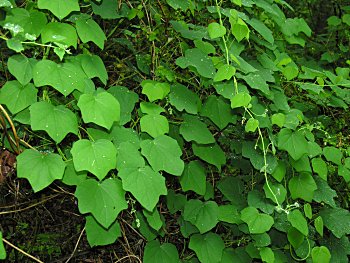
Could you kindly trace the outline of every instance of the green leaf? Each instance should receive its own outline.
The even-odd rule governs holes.
[[[191,190],[195,192],[200,195],[204,195],[206,191],[206,174],[205,169],[201,163],[202,162],[196,161],[191,161],[189,164],[185,165],[185,168],[181,177],[180,180],[181,187],[184,192]]]
[[[251,100],[251,96],[247,93],[246,92],[242,92],[237,94],[231,99],[231,108],[246,107],[248,106]]]
[[[317,232],[321,235],[322,238],[323,236],[324,225],[323,220],[321,216],[317,216],[319,217],[315,218],[314,223],[315,228]]]
[[[295,228],[294,227],[290,227],[288,230],[287,236],[288,240],[295,250],[296,249],[297,249],[301,246],[305,239],[305,236],[299,231]]]
[[[80,213],[84,214],[87,213],[91,213],[97,221],[99,223],[105,228],[109,228],[116,219],[118,215],[122,210],[127,209],[128,205],[125,199],[125,191],[123,190],[121,181],[118,179],[114,179],[110,178],[100,182],[94,179],[88,179],[83,182],[77,186],[76,190],[75,195],[78,200],[78,206]]]
[[[83,69],[88,78],[92,78],[97,77],[100,79],[102,83],[106,85],[108,77],[108,75],[104,64],[102,60],[99,56],[95,55],[81,54],[79,55],[74,58],[80,62]],[[112,87],[108,90],[110,90],[114,87]]]
[[[51,184],[54,180],[58,179],[62,179],[64,172],[66,166],[60,155],[52,153],[44,154],[34,150],[30,149],[25,149],[21,154],[17,156],[17,177],[22,178],[26,178],[29,182],[35,193],[45,188]]]
[[[286,117],[285,116],[283,113],[276,113],[271,116],[271,121],[274,126],[274,124],[276,125],[281,128],[282,128],[285,122]]]
[[[7,0],[1,0],[0,3],[0,7],[9,7],[13,8],[13,6],[11,2]],[[2,239],[2,235],[0,231],[1,238],[0,236],[0,239]]]
[[[149,102],[141,102],[140,105],[140,109],[142,113],[147,114],[152,114],[157,115],[165,112],[165,109],[162,107],[156,104]]]
[[[341,208],[335,207],[337,208],[331,208],[325,207],[320,210],[320,211],[319,215],[322,217],[324,224],[337,238],[341,238],[342,236],[350,234],[350,213],[348,210]]]
[[[161,246],[158,240],[154,240],[147,243],[144,249],[144,253],[143,262],[146,263],[161,263],[165,262],[170,263],[178,263],[180,259],[179,258],[178,252],[174,244],[168,243],[163,243]]]
[[[230,19],[231,25],[231,31],[234,36],[238,42],[242,41],[244,38],[249,39],[249,35],[250,31],[246,23],[240,18],[239,17],[235,23],[233,23]]]
[[[301,131],[297,131],[293,132],[292,130],[285,128],[278,133],[278,147],[279,149],[287,151],[294,160],[296,160],[300,159],[303,155],[308,153],[307,142],[302,132]]]
[[[74,165],[72,160],[71,160],[67,162],[66,163],[66,167],[63,178],[62,177],[62,182],[67,185],[74,186],[75,186],[81,183],[86,180],[87,176],[87,172],[83,171],[82,172],[78,172],[74,169]]]
[[[317,186],[312,176],[308,173],[302,173],[298,175],[291,178],[288,184],[288,187],[292,197],[294,199],[300,198],[308,202],[311,202],[313,198],[315,192],[317,188]]]
[[[213,39],[225,36],[226,32],[226,28],[222,25],[219,24],[215,22],[213,22],[208,25],[208,30],[209,36],[212,40]]]
[[[215,68],[212,61],[210,57],[201,50],[197,48],[193,48],[195,49],[187,49],[185,52],[185,57],[181,57],[176,60],[176,64],[182,68],[186,68],[190,66],[195,67],[198,72],[201,76],[208,78],[213,78],[215,74]]]
[[[245,126],[245,131],[248,132],[255,132],[256,130],[259,126],[259,122],[258,120],[253,118],[249,118]]]
[[[321,159],[323,158],[313,158],[312,161],[312,165],[313,171],[319,175],[323,180],[327,181],[327,177],[328,171],[327,164]]]
[[[269,247],[262,247],[259,252],[262,260],[264,262],[270,263],[274,263],[275,261],[275,256],[273,250]]]
[[[201,102],[197,94],[192,91],[188,89],[184,86],[180,84],[177,83],[171,87],[171,91],[169,95],[169,100],[172,105],[178,110],[181,111],[185,110],[187,112],[191,114],[197,114],[201,104]]]
[[[189,248],[193,250],[196,254],[198,258],[201,263],[221,263],[222,253],[225,247],[225,245],[220,236],[211,232],[208,233],[203,235],[199,234],[194,234],[196,235],[191,236],[189,246]]]
[[[114,96],[109,93],[105,91],[101,91],[94,94],[82,94],[80,97],[77,105],[81,109],[82,117],[85,123],[91,122],[103,127],[107,129],[110,129],[115,121],[120,121],[120,105],[118,101]]]
[[[315,178],[315,181],[317,185],[317,189],[314,194],[313,199],[315,201],[319,203],[321,203],[323,202],[327,204],[332,207],[336,207],[337,206],[334,200],[335,197],[337,197],[337,192],[330,187],[327,182],[319,178]]]
[[[220,172],[221,170],[221,166],[225,164],[226,162],[226,158],[225,154],[219,145],[215,143],[216,144],[206,145],[201,145],[194,143],[193,142],[192,147],[193,151],[196,156],[209,163],[217,167]]]
[[[71,12],[76,11],[80,11],[80,6],[79,8],[78,0],[67,0],[63,1],[59,0],[38,0],[38,8],[41,9],[46,9],[50,10],[53,14],[61,20],[70,14]]]
[[[117,168],[119,171],[126,168],[135,168],[144,167],[145,163],[144,159],[138,149],[139,149],[138,145],[136,145],[128,141],[127,141],[120,143],[117,148],[118,152],[117,164]]]
[[[312,213],[312,208],[310,204],[308,203],[306,203],[303,208],[305,216],[309,219],[311,220],[313,216]]]
[[[345,236],[339,239],[331,235],[329,238],[325,239],[321,239],[322,246],[323,245],[324,245],[328,247],[331,252],[331,258],[332,262],[344,263],[348,263],[349,259],[348,260],[348,255],[350,255],[350,245],[349,238]]]
[[[281,182],[286,174],[286,164],[284,162],[280,161],[278,161],[278,163],[276,167],[272,173],[272,176],[279,182]]]
[[[186,141],[195,141],[196,143],[203,144],[208,144],[216,142],[213,136],[207,127],[207,125],[199,120],[196,116],[188,115],[187,114],[183,116],[184,120],[184,121],[180,126],[179,132],[183,137]]]
[[[167,195],[167,189],[165,185],[165,178],[157,172],[153,171],[150,166],[146,166],[141,168],[135,169],[124,169],[118,172],[118,177],[122,178],[123,186],[124,190],[131,192],[133,195],[140,203],[143,207],[152,212],[158,202],[160,195]]]
[[[6,40],[7,47],[12,50],[13,50],[18,53],[24,51],[24,48],[20,40],[19,40],[15,38],[11,38],[11,39]]]
[[[71,111],[64,107],[63,105],[55,106],[45,101],[40,101],[42,102],[37,102],[31,105],[29,109],[30,111],[31,128],[35,131],[38,130],[42,130],[46,131],[51,138],[57,143],[59,143],[65,138],[68,133],[78,134],[78,122],[75,114]]]
[[[324,147],[323,150],[323,154],[327,160],[328,161],[332,162],[338,165],[341,165],[342,163],[342,159],[343,155],[340,149],[332,146],[328,147]]]
[[[276,207],[275,205],[270,202],[271,201],[267,199],[261,191],[255,190],[253,190],[248,193],[248,199],[247,197],[248,205],[250,206],[260,210],[266,214],[272,214],[274,211]]]
[[[91,247],[108,245],[114,243],[117,239],[117,238],[122,236],[120,226],[117,220],[108,228],[107,229],[103,227],[95,220],[93,216],[89,215],[86,217],[86,221],[85,228],[88,242]]]
[[[182,151],[178,144],[176,140],[166,135],[162,135],[152,140],[145,140],[141,142],[141,151],[142,155],[146,157],[147,160],[151,166],[155,171],[164,171],[173,175],[179,176],[182,174],[184,167],[184,163],[181,159]]]
[[[116,160],[117,151],[115,147],[111,141],[103,139],[99,139],[94,142],[84,139],[74,142],[71,151],[73,158],[74,166],[76,171],[81,171],[85,170],[90,172],[96,176],[100,181],[105,177],[110,170],[116,167]]]
[[[142,94],[145,94],[148,98],[150,102],[152,102],[156,100],[160,100],[166,97],[170,91],[170,86],[168,83],[164,83],[151,80],[145,80],[141,82],[142,90]]]
[[[2,237],[2,233],[0,230],[0,260],[2,260],[6,259],[6,252],[3,242]]]
[[[236,206],[232,205],[221,205],[220,207],[219,205],[218,216],[218,220],[224,222],[226,222],[232,224],[241,224],[242,222],[241,218],[240,220],[240,215]]]
[[[280,204],[281,204],[285,201],[287,193],[287,192],[283,185],[281,184],[276,184],[269,182],[269,185],[272,191],[276,197],[279,203]],[[271,200],[276,203],[275,197],[272,194],[266,183],[265,183],[263,187],[265,194],[265,196]]]
[[[0,90],[0,103],[6,105],[12,114],[15,114],[21,111],[37,101],[37,95],[38,91],[33,84],[29,83],[27,85],[23,85],[16,81],[7,81]]]
[[[331,254],[327,247],[323,246],[319,246],[321,247],[313,247],[311,253],[312,258],[313,262],[322,263],[329,263],[331,259]]]
[[[168,208],[170,213],[173,214],[179,211],[179,210],[183,210],[184,207],[187,202],[187,199],[185,195],[181,194],[176,194],[173,190],[169,189],[168,194],[166,197],[167,205]]]
[[[86,85],[87,76],[79,65],[69,62],[61,64],[57,64],[53,61],[49,60],[42,60],[37,63],[34,67],[33,72],[33,78],[35,86],[39,87],[48,85],[54,88],[65,96],[69,95],[74,89],[84,92]]]
[[[182,11],[186,11],[189,7],[190,5],[188,0],[166,0],[167,4],[171,6],[172,8],[177,9],[181,9]]]
[[[235,123],[236,121],[236,116],[233,114],[229,103],[226,102],[222,97],[210,96],[209,96],[206,101],[200,113],[202,117],[203,116],[207,117],[221,130],[225,128],[229,123]]]
[[[202,234],[212,229],[217,225],[218,221],[218,206],[216,202],[212,201],[203,202],[197,199],[190,199],[186,204],[184,208],[184,213],[183,215],[185,220],[190,222],[198,228],[201,234]]]
[[[92,19],[87,19],[81,18],[76,21],[76,29],[79,37],[83,43],[86,43],[90,41],[94,42],[102,51],[104,48],[104,43],[107,39],[103,31],[99,25]]]
[[[7,64],[9,72],[14,76],[15,76],[18,81],[23,85],[24,85],[28,84],[33,77],[33,69],[35,65],[37,62],[37,60],[32,58],[27,58],[25,55],[19,54],[10,57]]]
[[[12,7],[11,12],[7,12],[5,22],[11,24],[20,26],[25,34],[25,38],[28,33],[32,39],[32,40],[38,38],[43,29],[47,23],[47,19],[45,14],[42,12],[32,9],[29,11],[24,8],[13,8]]]
[[[131,113],[133,110],[135,106],[136,102],[138,102],[139,98],[137,94],[137,93],[134,92],[125,87],[121,86],[113,86],[106,90],[110,93],[119,101],[121,110],[119,124],[123,125],[127,123],[131,120]]]
[[[252,234],[261,234],[270,230],[271,227],[274,223],[274,219],[270,216],[266,214],[260,213],[259,213],[257,209],[253,207],[247,207],[241,211],[241,220],[248,224],[249,232]]]
[[[65,23],[55,22],[49,22],[43,29],[41,33],[41,35],[42,43],[55,42],[59,43],[60,44],[65,45],[68,47],[72,46],[76,49],[77,48],[77,44],[78,38],[75,28],[69,24]]]
[[[122,17],[126,17],[128,14],[128,8],[123,8],[125,4],[122,4],[121,9],[119,8],[118,4],[119,3],[114,0],[105,0],[101,1],[97,1],[98,3],[91,2],[92,9],[95,14],[100,16],[104,19],[114,19]],[[119,11],[125,11],[126,14],[122,14],[124,13]]]
[[[244,194],[245,188],[244,184],[240,178],[239,177],[227,176],[228,177],[224,177],[218,182],[217,187],[224,196],[227,199],[234,205],[241,209],[245,206],[246,202],[246,197]]]
[[[214,82],[217,82],[225,80],[230,80],[234,75],[236,71],[236,70],[233,66],[225,64],[219,67],[217,72],[214,77]]]
[[[275,43],[274,42],[274,38],[272,34],[272,31],[267,27],[266,26],[263,22],[255,18],[252,19],[246,22],[249,24],[259,33],[260,33],[263,38],[271,44]]]
[[[159,213],[157,209],[155,208],[152,212],[146,211],[148,210],[143,210],[143,213],[145,217],[146,218],[148,223],[154,230],[159,231],[161,228],[163,224],[163,222]]]
[[[169,133],[169,123],[166,117],[158,114],[148,114],[141,117],[140,122],[141,131],[144,132],[148,133],[150,135],[154,138]]]
[[[303,235],[308,236],[309,231],[308,230],[308,226],[307,222],[305,218],[300,211],[295,209],[296,210],[291,211],[287,216],[288,220],[294,228],[295,228],[303,234]]]

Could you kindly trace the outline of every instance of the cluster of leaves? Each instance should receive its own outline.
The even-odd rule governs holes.
[[[143,19],[142,4],[136,8],[110,0],[92,1],[87,6],[79,5],[78,0],[47,0],[29,1],[21,7],[16,7],[14,2],[3,0],[0,5],[6,16],[1,22],[3,39],[12,52],[7,61],[7,68],[13,77],[0,89],[0,102],[6,106],[17,129],[31,131],[50,142],[51,147],[45,149],[39,144],[23,150],[17,158],[17,177],[27,179],[36,193],[55,182],[75,187],[79,211],[86,216],[85,230],[91,247],[114,243],[121,234],[118,215],[128,208],[135,217],[135,226],[148,241],[144,250],[144,262],[199,262],[204,263],[251,262],[257,259],[266,262],[293,262],[301,259],[310,262],[347,262],[350,253],[348,197],[341,194],[350,187],[350,150],[335,143],[327,131],[333,120],[323,114],[323,109],[346,110],[350,103],[349,82],[349,68],[325,69],[315,60],[298,56],[312,32],[303,18],[287,18],[283,10],[292,8],[284,1],[260,0],[203,1],[171,0],[162,1],[163,14],[178,13],[165,28],[158,12],[151,13],[159,27],[149,33],[149,43],[157,43],[160,30],[169,30],[176,38],[175,50],[180,50],[175,62],[163,60],[151,66],[147,56],[136,57],[138,69],[148,77],[139,82],[140,93],[125,86],[107,86],[108,76],[103,60],[92,51],[91,45],[103,50],[107,36],[96,21]],[[163,213],[168,213],[175,219],[184,239],[190,239],[185,254],[179,254],[179,247],[166,241],[168,223]],[[0,242],[0,256],[5,257],[4,247]],[[347,15],[341,22],[348,24]]]

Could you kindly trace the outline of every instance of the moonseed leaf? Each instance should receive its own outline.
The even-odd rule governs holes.
[[[259,213],[257,209],[253,207],[247,207],[241,211],[241,220],[248,224],[249,232],[252,234],[261,234],[266,232],[270,230],[271,227],[274,223],[274,218],[266,214],[260,213]]]
[[[206,191],[206,174],[205,169],[201,163],[202,162],[196,161],[191,161],[190,163],[186,165],[183,173],[180,179],[180,183],[183,191],[187,191],[191,190],[195,192],[200,195],[204,195]]]
[[[148,114],[141,117],[140,122],[141,131],[144,132],[148,133],[150,135],[154,138],[159,137],[157,136],[163,135],[169,132],[169,123],[166,117],[158,114]]]
[[[104,43],[107,39],[103,31],[99,25],[92,19],[87,19],[81,18],[76,21],[76,27],[79,37],[83,43],[86,43],[90,41],[94,42],[102,51],[104,48]]]
[[[120,226],[117,220],[109,227],[107,229],[105,228],[97,222],[93,216],[89,215],[86,217],[86,221],[85,228],[88,242],[91,247],[98,246],[108,245],[113,243],[118,239],[116,238],[121,237],[121,231]]]
[[[212,201],[203,202],[197,199],[191,199],[185,204],[184,211],[183,215],[185,220],[190,222],[198,228],[201,234],[205,233],[215,227],[218,222],[218,210],[219,208],[216,202]]]
[[[200,234],[194,234],[190,239],[189,248],[193,250],[196,254],[201,263],[221,263],[222,253],[225,247],[225,245],[223,241],[220,236],[211,232],[208,233],[204,235]]]
[[[165,183],[165,178],[157,172],[153,171],[151,167],[146,166],[141,168],[129,169],[124,169],[118,172],[118,176],[122,179],[123,185],[123,189],[132,193],[134,197],[138,200],[143,207],[149,211],[153,211],[154,208],[158,202],[160,195],[167,195],[167,189]]]
[[[247,93],[246,92],[242,92],[237,94],[231,99],[231,108],[246,107],[248,106],[251,100],[251,96]]]
[[[38,0],[38,8],[41,9],[46,9],[50,10],[53,14],[61,20],[62,19],[70,14],[71,12],[76,11],[80,11],[80,6],[79,8],[78,0],[63,0],[65,1],[59,0]]]
[[[198,73],[202,76],[208,78],[213,78],[215,74],[215,68],[212,61],[210,57],[198,48],[193,48],[195,49],[187,49],[185,52],[185,56],[181,57],[176,60],[176,64],[182,68],[186,68],[190,66],[192,66],[197,69]]]
[[[317,186],[312,176],[308,173],[303,172],[305,173],[300,173],[299,175],[295,176],[289,180],[288,187],[292,197],[294,199],[300,198],[308,202],[311,202],[313,198],[315,192],[317,188]]]
[[[218,24],[220,23],[213,22],[208,25],[208,30],[209,36],[212,40],[213,39],[225,36],[226,32],[226,28],[222,25]]]
[[[181,111],[185,110],[187,112],[191,114],[197,114],[199,109],[200,109],[201,103],[200,99],[196,93],[190,90],[183,85],[176,83],[171,87],[171,91],[169,95],[170,104],[174,106],[177,110]]]
[[[325,226],[338,238],[340,238],[345,235],[349,235],[350,233],[350,213],[348,210],[341,208],[338,207],[334,208],[325,207],[323,208],[322,208],[319,215],[322,217]]]
[[[331,260],[331,254],[328,248],[324,246],[319,246],[321,247],[313,247],[311,253],[312,258],[313,262],[324,263],[329,263]]]
[[[216,142],[213,136],[207,127],[207,125],[196,117],[191,115],[184,115],[184,122],[180,125],[180,129],[179,131],[180,133],[186,141],[195,141],[196,143],[203,144],[208,144]]]
[[[101,91],[94,94],[82,94],[80,97],[77,105],[81,110],[82,116],[85,123],[92,122],[107,129],[110,129],[115,121],[119,121],[120,117],[120,105],[118,101],[114,96],[109,93],[105,91]]]
[[[74,58],[80,61],[80,62],[83,69],[88,78],[90,78],[98,77],[104,85],[107,83],[108,75],[104,64],[102,60],[99,56],[95,55],[81,54]]]
[[[73,46],[76,50],[77,46],[77,42],[78,38],[75,28],[71,25],[66,23],[54,22],[49,22],[43,29],[41,33],[42,42],[45,43],[51,42],[55,43],[56,42],[60,44],[65,45],[68,47]],[[61,2],[63,1],[57,0]]]
[[[75,114],[71,111],[63,106],[64,105],[55,106],[45,101],[33,103],[30,107],[30,115],[31,127],[34,131],[38,130],[42,130],[46,131],[49,135],[56,143],[60,143],[65,137],[69,133],[78,134],[78,122]]]
[[[299,231],[305,236],[308,236],[309,231],[308,230],[308,226],[307,222],[305,218],[299,210],[292,210],[287,216],[288,220],[294,228],[295,228]]]
[[[48,85],[54,88],[65,96],[69,95],[74,89],[84,92],[86,85],[87,76],[79,65],[69,62],[61,64],[57,64],[53,61],[49,60],[41,60],[34,66],[33,73],[33,78],[35,86],[39,87]]]
[[[160,171],[162,170],[173,175],[178,176],[182,174],[184,167],[184,163],[181,159],[182,152],[176,140],[170,137],[165,135],[161,135],[153,140],[145,140],[141,142],[141,151],[142,155],[146,157],[147,160],[151,166],[155,171]]]
[[[116,148],[111,141],[104,139],[99,139],[94,142],[84,139],[74,142],[71,152],[73,157],[74,166],[77,171],[81,171],[85,170],[90,172],[96,176],[100,181],[106,176],[108,172],[116,167],[116,160],[117,152]]]
[[[175,246],[176,245],[174,245],[170,243],[166,243],[160,244],[158,240],[152,240],[154,241],[147,242],[147,243],[144,249],[144,253],[143,262],[146,263],[165,263],[163,262],[172,263],[178,263],[179,261],[179,257],[178,252]]]
[[[193,151],[196,156],[209,163],[217,167],[220,172],[221,170],[221,166],[225,164],[226,162],[226,158],[225,154],[218,144],[202,145],[200,145],[196,143],[192,144]]]
[[[33,77],[33,69],[34,67],[37,62],[37,60],[32,58],[27,58],[25,55],[21,54],[17,54],[12,56],[8,59],[8,64],[7,64],[9,72],[14,76],[15,76],[18,81],[23,85],[24,85],[28,84]]]
[[[20,84],[18,81],[7,81],[0,90],[0,103],[6,105],[12,114],[15,114],[21,111],[31,105],[37,101],[37,95],[38,91],[32,83],[29,83],[25,85]]]
[[[293,132],[293,131],[287,128],[283,128],[278,134],[278,147],[279,149],[287,151],[294,160],[296,160],[300,159],[303,155],[308,153],[308,145],[306,140],[304,136],[301,131],[297,131]]]
[[[83,182],[77,186],[75,194],[78,200],[78,207],[80,212],[84,214],[87,213],[91,213],[98,222],[105,228],[109,228],[116,219],[118,215],[122,210],[127,209],[128,205],[125,199],[125,191],[123,190],[121,181],[118,179],[114,179],[110,178],[100,182],[94,179],[88,179]]]
[[[152,102],[156,100],[160,100],[164,98],[170,91],[170,86],[168,83],[164,83],[151,80],[145,80],[141,82],[142,90],[142,94],[145,94],[148,98],[150,102]]]
[[[54,180],[58,179],[62,179],[64,172],[66,166],[60,155],[52,153],[45,154],[31,149],[25,149],[21,154],[17,156],[17,177],[22,178],[26,178],[29,182],[34,191],[37,192],[45,188],[51,184]]]
[[[2,260],[6,259],[6,252],[3,242],[2,236],[2,232],[0,230],[0,259]]]
[[[214,82],[219,82],[225,80],[230,80],[234,75],[236,71],[236,70],[233,66],[226,64],[223,65],[219,67],[217,72],[214,77]]]

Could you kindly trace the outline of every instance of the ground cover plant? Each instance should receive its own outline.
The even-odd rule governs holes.
[[[183,262],[218,263],[241,262],[348,262],[350,253],[350,215],[349,211],[350,151],[348,123],[350,98],[349,40],[350,6],[341,1],[327,2],[327,10],[317,14],[319,1],[307,1],[307,7],[298,1],[248,0],[194,0],[126,1],[104,0],[97,1],[59,0],[18,1],[0,0],[1,22],[1,57],[0,122],[2,130],[2,146],[0,162],[0,258],[12,262],[81,262],[115,262],[174,263]]]

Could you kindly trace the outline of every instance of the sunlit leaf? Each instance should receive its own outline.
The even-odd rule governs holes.
[[[78,0],[63,0],[65,1],[59,0],[38,0],[38,8],[41,9],[47,9],[51,11],[54,15],[60,19],[62,19],[72,12],[75,11],[80,11]]]

